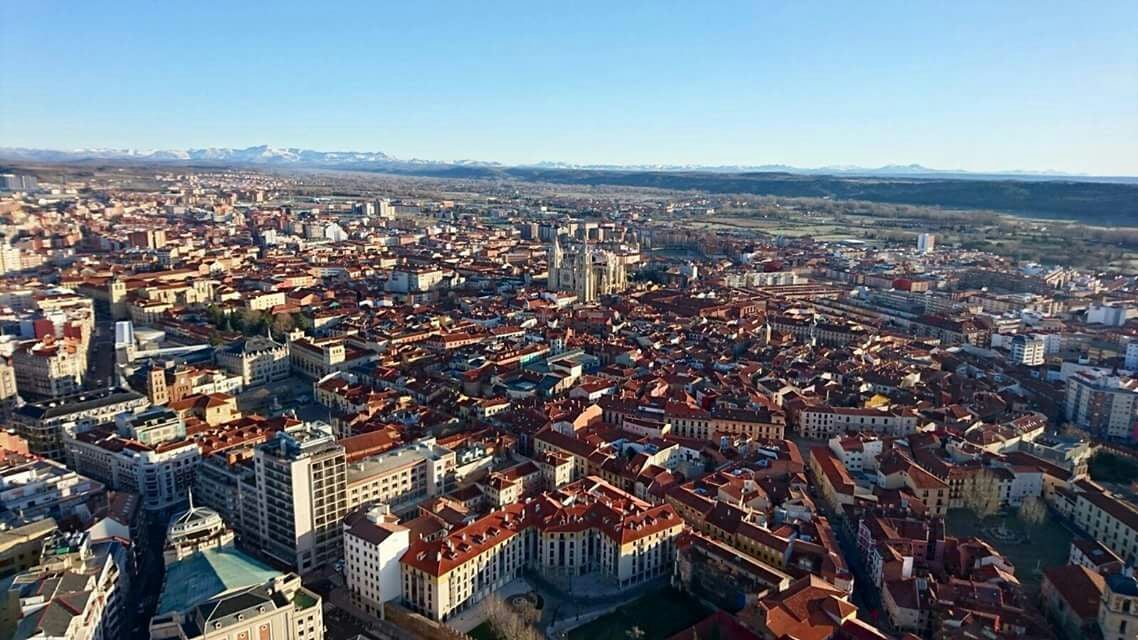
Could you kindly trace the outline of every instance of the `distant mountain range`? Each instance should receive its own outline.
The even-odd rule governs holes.
[[[1028,172],[980,173],[932,169],[919,165],[890,165],[877,168],[834,166],[805,169],[783,165],[738,166],[612,165],[580,165],[546,162],[525,166],[507,166],[494,162],[403,160],[378,152],[326,152],[303,149],[260,146],[241,149],[219,148],[150,151],[111,149],[85,149],[66,151],[0,147],[0,162],[10,165],[47,164],[99,165],[108,164],[146,164],[346,170],[449,179],[515,181],[588,186],[619,186],[729,194],[733,193],[797,197],[809,197],[1003,211],[1034,217],[1071,219],[1093,224],[1138,226],[1138,177],[1100,177]]]
[[[504,167],[503,163],[474,160],[439,161],[396,158],[382,152],[328,151],[260,145],[246,148],[207,148],[152,150],[97,148],[66,150],[0,147],[0,159],[11,161],[40,162],[90,162],[107,161],[249,165],[254,166],[332,168],[375,170],[387,168],[398,170],[412,170],[416,167]],[[1054,171],[1031,171],[1013,170],[993,172],[973,172],[956,169],[950,170],[930,168],[917,164],[893,164],[875,168],[852,165],[836,165],[808,168],[779,164],[751,165],[693,165],[647,164],[636,165],[584,164],[545,161],[517,166],[521,168],[552,170],[672,172],[693,172],[723,174],[772,173],[861,177],[919,177],[985,179],[1002,179],[1013,178],[1025,180],[1053,179],[1102,182],[1138,182],[1138,177],[1092,176]]]

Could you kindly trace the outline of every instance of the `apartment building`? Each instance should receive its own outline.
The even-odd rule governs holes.
[[[98,480],[115,490],[131,491],[140,495],[144,510],[160,511],[182,503],[192,485],[197,465],[200,459],[200,448],[195,442],[188,440],[176,440],[150,445],[119,435],[110,427],[104,426],[65,436],[65,448],[68,465],[81,474]]]
[[[246,446],[213,453],[203,457],[196,470],[193,489],[194,500],[216,511],[240,536],[246,547],[255,548],[260,547],[260,510],[258,502],[254,460],[255,446]]]
[[[0,470],[0,526],[13,527],[47,518],[62,520],[75,515],[85,515],[91,513],[100,499],[105,499],[105,487],[99,482],[78,474],[60,463],[32,456],[25,457],[9,455],[5,457],[3,466]]]
[[[365,612],[382,618],[383,603],[399,599],[402,593],[399,561],[410,545],[410,529],[399,524],[397,519],[384,504],[362,508],[348,515],[343,523],[344,541],[344,579],[353,603]]]
[[[58,530],[58,524],[53,518],[45,518],[22,525],[13,527],[0,531],[0,580],[34,567],[38,564],[45,540]]]
[[[879,438],[862,434],[836,435],[830,438],[827,444],[830,450],[848,471],[859,473],[866,471],[876,470],[879,458],[883,451],[884,442]]]
[[[20,400],[18,393],[18,389],[15,372],[11,357],[0,354],[0,416],[8,416],[11,411],[15,409]]]
[[[907,435],[916,431],[919,419],[915,412],[909,409],[899,408],[884,409],[831,407],[822,405],[802,407],[797,413],[797,428],[800,435],[805,438],[815,440],[828,440],[838,434],[854,431],[884,435],[899,436]]]
[[[1042,365],[1045,361],[1046,341],[1041,337],[1030,335],[1018,335],[1012,338],[1010,351],[1011,361],[1016,364],[1033,367]]]
[[[603,410],[604,420],[614,424],[622,424],[629,421],[658,424],[660,429],[674,436],[703,440],[710,440],[722,436],[732,436],[755,440],[780,440],[785,436],[786,416],[781,410],[766,410],[739,409],[728,407],[716,407],[709,411],[672,402],[664,407],[647,407],[635,402],[607,397],[601,399],[599,403]]]
[[[255,455],[256,488],[259,513],[260,537],[264,552],[297,570],[302,575],[334,562],[341,557],[342,535],[339,524],[348,508],[346,484],[346,461],[344,448],[336,442],[330,425],[313,421],[278,432],[273,439],[257,447]]]
[[[76,393],[81,389],[87,368],[87,350],[77,341],[70,338],[56,339],[51,334],[40,340],[23,343],[13,352],[12,359],[18,391],[26,399],[39,398],[54,398]]]
[[[1065,407],[1067,420],[1074,425],[1087,430],[1099,437],[1117,440],[1134,441],[1138,421],[1138,380],[1098,374],[1088,371],[1080,371],[1067,377]]]
[[[437,540],[413,542],[401,559],[403,603],[433,620],[445,621],[465,610],[521,574],[527,565],[546,575],[595,575],[621,588],[631,588],[672,571],[676,539],[685,525],[670,505],[648,504],[592,475],[553,492],[499,509]]]
[[[434,437],[419,440],[408,445],[349,463],[346,470],[347,482],[347,504],[349,509],[367,503],[379,503],[387,505],[394,511],[402,511],[413,507],[423,500],[448,493],[453,485],[456,466],[456,455],[454,451],[438,445]]]
[[[114,421],[118,415],[137,413],[149,404],[145,396],[130,390],[118,388],[110,388],[80,393],[56,399],[27,403],[12,412],[11,421],[18,435],[26,439],[30,452],[56,460],[65,459],[64,436],[97,425]]]
[[[125,600],[129,590],[128,554],[126,548],[114,540],[93,542],[87,532],[56,532],[44,542],[38,565],[6,581],[7,591],[0,612],[0,637],[41,638],[55,640],[89,640],[103,638],[123,638],[128,634]]]

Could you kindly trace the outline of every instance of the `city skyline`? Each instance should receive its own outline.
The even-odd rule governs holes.
[[[581,6],[556,14],[521,5],[500,5],[491,13],[464,7],[353,7],[313,14],[302,5],[287,5],[270,15],[239,7],[202,6],[67,7],[44,3],[3,8],[1,56],[28,62],[8,67],[0,91],[14,96],[0,118],[4,146],[67,149],[93,147],[167,148],[271,146],[382,151],[395,157],[437,160],[473,159],[519,165],[550,161],[574,164],[863,166],[906,164],[981,172],[1020,170],[1135,176],[1132,150],[1138,142],[1138,82],[1138,45],[1130,32],[1138,10],[1128,3],[1101,3],[1094,10],[1026,5],[806,7],[736,5],[715,7]]]

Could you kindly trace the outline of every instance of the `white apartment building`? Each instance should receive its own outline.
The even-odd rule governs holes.
[[[1066,383],[1066,417],[1069,422],[1100,437],[1128,441],[1133,440],[1138,419],[1138,379],[1101,375],[1091,371],[1080,371],[1068,377]]]
[[[456,467],[456,453],[449,449],[438,445],[434,437],[422,439],[408,445],[347,464],[347,504],[349,509],[365,503],[379,503],[387,505],[394,511],[410,509],[423,500],[445,494],[452,488]]]
[[[200,459],[200,449],[195,442],[184,440],[162,443],[151,446],[120,436],[110,428],[100,427],[64,437],[68,465],[81,474],[97,479],[113,489],[136,492],[141,497],[143,509],[153,511],[162,510],[183,503],[193,482],[196,467]]]
[[[675,555],[675,540],[685,525],[671,505],[651,505],[592,475],[579,481],[533,499],[509,504],[437,540],[413,542],[401,559],[403,604],[434,620],[447,621],[519,576],[528,565],[545,575],[578,575],[597,574],[626,590],[672,571]]]
[[[935,250],[935,235],[928,233],[920,233],[917,239],[917,250],[921,253],[929,253]]]
[[[827,440],[837,434],[854,431],[894,436],[908,435],[916,431],[919,418],[913,411],[902,409],[848,408],[823,406],[806,406],[798,411],[798,431],[805,438],[816,440]]]
[[[883,450],[883,441],[879,438],[855,435],[834,435],[828,442],[828,447],[850,472],[875,471],[878,465],[878,460]]]
[[[0,506],[4,510],[0,522],[12,526],[49,517],[62,520],[74,514],[77,509],[84,509],[92,499],[105,491],[105,487],[99,482],[83,476],[55,461],[31,457],[21,462],[12,460],[10,453],[5,466],[0,472]]]
[[[1016,364],[1032,367],[1044,364],[1046,351],[1046,341],[1038,336],[1030,335],[1016,335],[1011,342],[1011,361]]]
[[[399,524],[386,507],[381,505],[363,508],[347,516],[343,524],[344,540],[344,575],[346,584],[354,604],[369,614],[382,617],[383,603],[398,599],[402,596],[400,565],[399,561],[410,545],[410,529]]]

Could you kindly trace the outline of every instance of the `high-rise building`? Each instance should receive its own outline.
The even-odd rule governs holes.
[[[1122,378],[1115,376],[1097,375],[1090,372],[1078,372],[1068,377],[1066,383],[1066,418],[1073,424],[1103,438],[1118,440],[1134,440],[1138,419],[1138,379]]]
[[[0,191],[35,191],[38,187],[38,181],[36,177],[31,175],[6,173],[7,174],[0,174]]]
[[[1043,365],[1045,359],[1046,344],[1043,338],[1031,335],[1016,335],[1011,342],[1011,359],[1014,363],[1031,367]]]
[[[920,253],[929,253],[935,250],[935,235],[927,233],[922,233],[918,236],[917,243],[917,248]]]
[[[1127,344],[1126,348],[1124,365],[1126,369],[1132,372],[1138,372],[1138,340],[1133,340]]]
[[[331,425],[312,421],[280,432],[274,438],[258,447],[255,456],[256,482],[260,515],[261,538],[264,552],[304,574],[339,560],[342,542],[341,521],[347,509],[345,449],[335,441]]]

